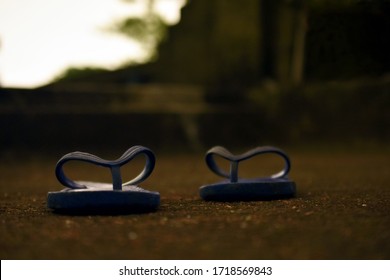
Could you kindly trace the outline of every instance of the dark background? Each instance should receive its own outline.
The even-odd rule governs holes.
[[[39,149],[41,153],[50,148],[68,150],[93,146],[120,147],[142,143],[156,149],[174,149],[202,151],[212,145],[218,144],[237,147],[271,144],[294,146],[337,144],[350,146],[385,145],[389,140],[389,51],[389,1],[267,1],[246,0],[242,2],[232,1],[190,1],[182,10],[182,21],[170,28],[154,18],[132,18],[118,25],[116,32],[143,40],[154,38],[157,48],[151,62],[141,65],[131,65],[115,71],[89,68],[85,69],[71,68],[51,84],[32,90],[0,88],[1,138],[1,150],[23,147],[27,149]],[[111,138],[104,137],[107,132]]]

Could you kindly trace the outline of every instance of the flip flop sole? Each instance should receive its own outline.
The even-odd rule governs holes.
[[[296,192],[296,187],[294,182],[289,180],[284,180],[250,181],[230,183],[231,182],[224,182],[202,186],[200,189],[200,195],[204,200],[215,201],[244,201],[267,200],[280,199],[294,197]]]
[[[57,212],[71,212],[84,214],[87,213],[105,213],[109,214],[117,212],[123,213],[150,212],[157,210],[160,204],[160,196],[158,192],[151,192],[137,188],[137,190],[124,190],[120,191],[112,190],[75,190],[67,189],[57,192],[49,192],[47,198],[47,207]]]

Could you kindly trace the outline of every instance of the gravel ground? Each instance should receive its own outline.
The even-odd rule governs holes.
[[[202,154],[157,154],[157,164],[154,173],[140,187],[161,192],[161,205],[158,211],[148,214],[77,216],[53,214],[46,206],[46,193],[63,188],[55,179],[54,172],[55,164],[60,155],[28,155],[20,165],[16,161],[18,156],[11,154],[4,155],[0,163],[0,253],[1,259],[390,259],[390,154],[381,152],[338,151],[334,152],[292,150],[290,154],[292,169],[290,176],[296,183],[298,192],[295,198],[283,200],[246,202],[205,202],[198,197],[198,190],[201,185],[221,180],[208,170],[204,163]],[[271,156],[265,156],[243,164],[240,170],[245,177],[250,177],[269,174],[281,168],[282,162]],[[68,164],[66,171],[72,178],[98,181],[110,179],[108,172],[82,164]],[[128,179],[142,169],[142,161],[138,160],[121,170]]]

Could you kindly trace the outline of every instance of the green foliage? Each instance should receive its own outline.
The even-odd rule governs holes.
[[[149,52],[149,57],[152,58],[156,53],[156,49],[159,43],[166,37],[168,25],[154,9],[155,0],[144,1],[147,3],[147,12],[142,16],[133,16],[115,23],[111,26],[110,31],[121,34],[133,39],[143,45],[143,48]],[[132,2],[132,0],[124,0],[128,2]]]
[[[115,25],[113,29],[118,32],[130,37],[142,43],[149,45],[154,45],[161,41],[165,37],[167,29],[167,26],[164,22],[159,16],[154,14],[151,14],[144,18],[139,17],[135,17],[129,18]]]
[[[107,72],[107,70],[103,68],[89,67],[84,67],[80,68],[76,67],[70,67],[61,74],[56,78],[55,77],[54,81],[74,81],[80,79],[89,77],[95,74],[104,73],[102,72]]]

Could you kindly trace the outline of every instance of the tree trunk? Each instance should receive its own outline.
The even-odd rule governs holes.
[[[295,86],[300,84],[303,80],[304,61],[305,51],[306,24],[307,10],[303,1],[299,0],[292,2],[281,0],[262,0],[259,15],[260,19],[259,26],[259,32],[261,32],[260,52],[261,58],[262,78],[269,78],[273,79],[283,87]]]
[[[303,82],[303,78],[305,55],[305,42],[307,27],[307,9],[302,5],[295,10],[295,18],[293,42],[292,50],[291,69],[291,81],[292,85],[297,86]]]

